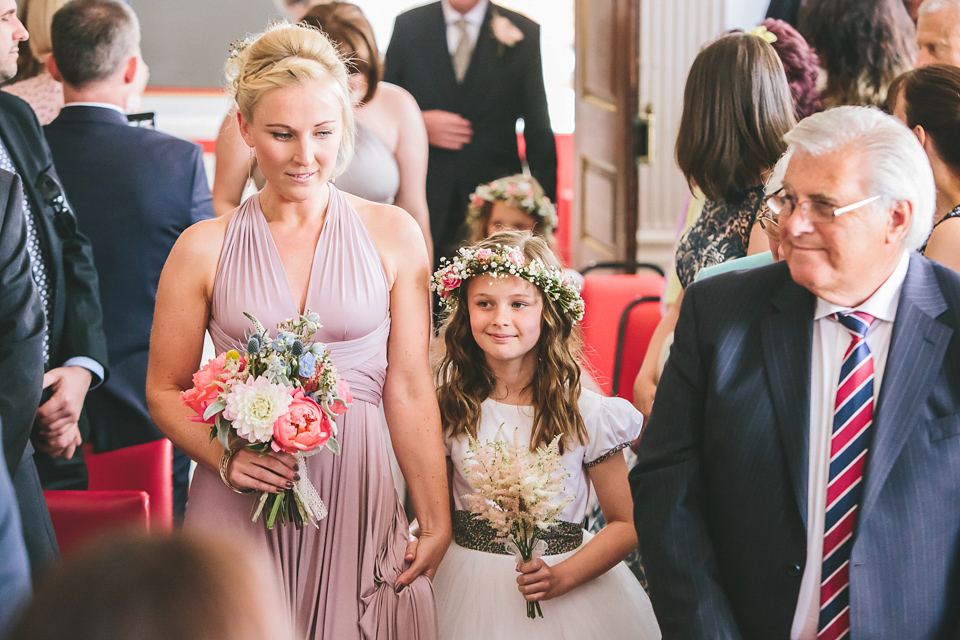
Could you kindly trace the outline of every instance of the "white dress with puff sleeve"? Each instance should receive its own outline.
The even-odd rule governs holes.
[[[540,603],[544,617],[531,620],[526,615],[526,602],[518,591],[516,562],[513,556],[481,551],[452,542],[433,582],[437,600],[441,640],[489,640],[493,639],[554,640],[624,639],[657,640],[660,634],[649,599],[629,568],[622,562],[607,572],[559,597]],[[561,459],[568,474],[560,500],[572,498],[560,517],[563,521],[580,524],[584,521],[590,490],[585,469],[613,455],[622,455],[621,451],[640,435],[642,417],[627,400],[616,398],[607,398],[584,388],[578,405],[590,440],[587,444],[567,447]],[[498,440],[529,443],[533,424],[533,408],[499,403],[488,399],[481,404],[482,414],[476,437],[479,441]],[[468,454],[467,436],[445,438],[446,451],[453,464],[452,490],[457,511],[469,508],[459,497],[472,491],[464,473],[463,463]],[[542,556],[545,562],[554,565],[575,554],[579,548],[565,553]],[[583,545],[593,536],[583,531]]]

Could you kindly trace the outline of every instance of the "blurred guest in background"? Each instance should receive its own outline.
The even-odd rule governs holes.
[[[888,99],[890,111],[912,129],[923,147],[932,166],[936,189],[936,206],[932,234],[920,250],[923,255],[960,272],[960,68],[951,65],[933,64],[908,72],[893,82]]]
[[[916,67],[934,63],[950,64],[956,66],[960,65],[960,0],[925,0],[919,9],[919,18],[917,24],[917,44],[919,50],[916,61]]]
[[[113,375],[87,397],[86,410],[91,427],[91,439],[97,451],[107,451],[163,438],[147,410],[145,392],[147,360],[157,285],[167,256],[182,231],[199,220],[214,217],[200,146],[158,131],[129,126],[123,108],[132,92],[136,92],[140,58],[140,28],[132,9],[117,0],[72,0],[54,15],[52,30],[53,56],[49,67],[63,84],[66,107],[44,131],[65,190],[75,210],[80,230],[89,238],[93,246],[109,354]],[[182,518],[187,498],[189,459],[177,449],[174,456],[174,505],[176,517]]]
[[[63,96],[61,84],[51,76],[45,64],[52,51],[50,39],[50,26],[54,13],[68,0],[26,0],[22,10],[25,25],[31,37],[21,44],[18,72],[9,85],[4,86],[3,90],[18,96],[28,103],[36,114],[41,125],[47,124],[55,118],[63,104]]]
[[[408,10],[397,17],[386,59],[385,79],[409,90],[422,110],[430,146],[426,188],[435,260],[452,252],[462,239],[461,232],[469,197],[477,185],[521,171],[516,129],[518,119],[523,117],[526,158],[532,175],[537,179],[552,202],[556,200],[557,166],[556,144],[550,123],[542,72],[539,25],[527,17],[484,0],[442,0]]]
[[[76,556],[38,582],[35,596],[9,634],[8,640],[234,640],[291,640],[295,638],[275,569],[255,546],[239,544],[235,532],[213,538],[181,533],[169,536],[128,533],[107,538]]]
[[[819,72],[819,60],[816,54],[798,31],[785,21],[768,18],[750,32],[770,42],[782,62],[791,92],[795,116],[798,121],[821,110],[821,101],[817,84]]]
[[[783,67],[773,47],[762,38],[748,33],[732,33],[722,37],[699,53],[688,75],[676,149],[677,162],[692,189],[697,187],[706,197],[703,210],[696,222],[681,236],[675,256],[676,270],[681,286],[685,288],[702,268],[768,250],[768,241],[757,220],[763,194],[763,181],[785,149],[782,137],[795,123],[791,93]],[[649,415],[656,389],[661,351],[669,344],[682,299],[682,292],[653,334],[634,386],[634,402],[643,415]]]
[[[806,0],[800,11],[800,31],[819,56],[821,66],[826,77],[821,97],[824,109],[839,105],[863,105],[884,106],[889,85],[898,75],[912,68],[916,55],[915,28],[901,0]]]

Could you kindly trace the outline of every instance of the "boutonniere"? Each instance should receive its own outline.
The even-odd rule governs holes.
[[[494,37],[499,42],[498,53],[502,55],[504,47],[512,47],[516,44],[524,39],[524,34],[518,27],[507,18],[499,13],[494,13],[491,19],[491,27]]]

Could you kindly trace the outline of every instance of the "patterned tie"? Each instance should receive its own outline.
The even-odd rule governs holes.
[[[42,342],[42,350],[45,367],[49,362],[49,321],[51,314],[50,277],[36,228],[36,223],[30,202],[26,193],[21,175],[21,193],[23,205],[23,215],[26,229],[27,243],[27,250],[31,265],[32,276],[38,288],[45,314],[45,329]],[[17,171],[5,146],[0,141],[0,168],[16,175]]]
[[[458,83],[463,81],[470,62],[472,51],[472,47],[467,29],[468,22],[464,19],[460,19],[455,24],[459,34],[459,38],[457,46],[453,54],[453,64],[456,78]]]
[[[861,312],[834,313],[835,318],[850,332],[852,340],[843,358],[837,391],[830,449],[829,478],[827,487],[823,560],[821,578],[818,640],[836,640],[850,637],[849,593],[849,566],[853,535],[862,489],[862,482],[873,418],[873,389],[874,369],[873,358],[864,337],[875,317]]]

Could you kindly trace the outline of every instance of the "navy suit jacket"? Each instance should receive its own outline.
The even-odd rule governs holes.
[[[659,385],[650,422],[641,439],[638,463],[630,474],[641,553],[649,580],[651,599],[665,639],[788,639],[806,561],[806,548],[809,412],[814,295],[793,282],[785,262],[746,271],[719,275],[687,288],[670,356]],[[960,274],[913,254],[901,293],[876,414],[851,558],[850,583],[852,637],[862,640],[892,639],[931,640],[957,638],[960,627],[960,335]]]
[[[86,405],[94,445],[102,451],[155,440],[163,437],[150,418],[145,399],[145,383],[149,343],[157,286],[163,265],[179,234],[194,222],[213,216],[211,197],[202,162],[202,150],[198,145],[157,131],[129,126],[124,114],[105,107],[67,106],[44,130],[62,183],[75,211],[81,231],[91,239],[99,281],[112,377],[88,395]]]
[[[457,152],[430,146],[427,181],[427,195],[437,259],[458,243],[470,195],[479,184],[517,173],[521,170],[516,137],[516,120],[523,117],[527,161],[533,174],[552,201],[556,202],[557,163],[555,139],[550,124],[542,72],[539,25],[525,16],[489,3],[468,69],[462,83],[457,83],[446,37],[446,26],[440,1],[405,11],[398,16],[386,55],[384,79],[409,90],[423,111],[438,109],[457,113],[471,122],[473,133],[471,142]],[[490,24],[495,11],[518,27],[525,37],[511,47],[503,46],[494,36]]]

